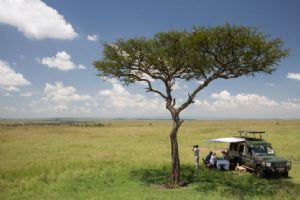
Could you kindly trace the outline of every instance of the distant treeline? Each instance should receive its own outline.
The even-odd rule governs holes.
[[[66,126],[83,127],[99,127],[110,126],[110,123],[105,125],[105,124],[98,122],[31,122],[15,123],[9,122],[11,123],[0,123],[0,126],[12,127],[23,126]]]

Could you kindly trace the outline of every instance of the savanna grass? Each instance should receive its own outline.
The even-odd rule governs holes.
[[[0,124],[0,199],[205,199],[300,199],[300,176],[299,172],[300,162],[300,121],[271,120],[267,121],[251,121],[247,120],[235,121],[185,121],[178,135],[181,161],[182,165],[182,179],[189,183],[186,187],[171,189],[165,187],[170,168],[170,144],[168,135],[171,125],[169,121],[154,121],[110,121],[100,122],[105,126],[97,127],[89,126],[85,127],[73,126],[31,125],[6,126],[4,123]],[[199,171],[195,171],[193,165],[192,144],[199,144],[202,158],[210,150],[219,151],[228,147],[223,144],[208,143],[207,139],[237,135],[239,129],[249,129],[264,130],[268,132],[265,139],[271,142],[278,155],[292,160],[293,164],[289,179],[258,179],[251,173],[241,174],[234,172],[223,172],[205,169],[203,165]]]

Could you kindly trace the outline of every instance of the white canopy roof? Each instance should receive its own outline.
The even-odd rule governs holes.
[[[232,137],[225,137],[223,138],[219,138],[208,140],[210,142],[219,142],[228,143],[241,142],[246,140],[244,138]]]

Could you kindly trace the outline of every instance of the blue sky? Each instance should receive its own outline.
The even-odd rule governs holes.
[[[191,106],[183,113],[183,117],[204,119],[211,118],[300,118],[300,38],[300,24],[299,1],[295,0],[280,1],[278,0],[252,1],[230,0],[226,1],[216,0],[178,0],[150,1],[134,0],[124,1],[76,0],[49,0],[45,1],[29,0],[0,0],[0,118],[85,117],[114,118],[126,117],[131,118],[161,118],[169,117],[169,112],[165,110],[163,100],[152,94],[146,93],[142,84],[138,84],[127,87],[122,85],[117,80],[101,81],[96,75],[96,71],[92,65],[94,61],[102,58],[102,42],[112,42],[119,38],[129,38],[141,36],[151,37],[157,32],[172,30],[191,30],[192,26],[210,26],[223,25],[227,23],[257,27],[260,31],[270,34],[274,37],[280,37],[286,42],[285,46],[290,49],[290,56],[281,62],[277,71],[270,75],[258,75],[253,78],[245,77],[229,80],[218,80],[212,83],[197,95],[195,104]],[[178,104],[187,99],[187,93],[200,83],[194,82],[178,82],[175,92]],[[154,83],[158,88],[162,88],[159,83]]]

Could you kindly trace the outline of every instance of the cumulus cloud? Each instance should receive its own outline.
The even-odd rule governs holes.
[[[296,80],[300,80],[300,73],[288,73],[287,76],[287,78]]]
[[[19,91],[18,86],[30,85],[31,84],[28,80],[24,78],[22,74],[18,73],[15,72],[13,68],[11,68],[7,62],[0,60],[0,88],[1,88],[8,91]]]
[[[98,35],[94,34],[90,35],[87,35],[87,39],[90,41],[97,41],[98,39]]]
[[[8,87],[2,86],[1,88],[7,91],[12,92],[16,92],[20,91],[19,88],[18,88],[14,86],[6,86]]]
[[[129,92],[115,79],[114,79],[107,80],[111,83],[112,87],[112,89],[108,89],[99,91],[99,95],[105,98],[106,100],[106,106],[113,109],[118,110],[128,109],[133,108],[137,109],[136,112],[139,109],[143,110],[156,109],[162,108],[162,102],[158,99],[149,99],[143,95],[139,94],[133,94]]]
[[[70,70],[79,69],[83,69],[87,68],[83,65],[81,64],[76,64],[72,62],[71,58],[72,58],[67,52],[63,51],[59,52],[57,52],[57,54],[55,56],[51,57],[45,57],[40,60],[38,58],[38,62],[40,62],[45,65],[46,65],[50,68],[54,68],[65,71]]]
[[[292,111],[299,112],[300,110],[300,99],[292,99],[294,100],[289,100],[281,102],[281,105],[285,108]]]
[[[192,112],[204,115],[217,117],[227,117],[248,118],[246,117],[255,118],[282,118],[299,117],[300,107],[300,101],[295,99],[289,100],[277,101],[260,95],[254,94],[238,93],[240,94],[233,95],[225,89],[223,91],[216,93],[211,94],[209,99],[199,100],[200,99],[195,100],[195,104],[192,106],[193,108]]]
[[[268,98],[264,96],[260,96],[256,94],[242,94],[232,95],[226,90],[223,91],[219,93],[215,93],[211,94],[211,98],[215,100],[213,103],[213,107],[218,108],[216,109],[228,108],[232,108],[242,106],[248,106],[255,107],[266,106],[270,107],[274,106],[278,106],[278,104],[276,101],[269,99]]]
[[[45,95],[43,98],[44,102],[47,103],[47,111],[54,112],[62,112],[66,111],[69,113],[75,112],[76,108],[78,107],[74,104],[77,102],[83,102],[89,101],[92,99],[90,95],[84,94],[78,94],[77,90],[75,87],[71,86],[66,86],[61,82],[57,82],[53,85],[48,83],[45,84],[44,91]]]
[[[82,101],[89,100],[91,97],[88,95],[79,95],[77,92],[76,88],[75,88],[71,86],[64,86],[62,82],[56,82],[55,85],[52,85],[48,83],[45,84],[44,92],[46,95],[44,98],[44,100],[59,103],[66,103],[74,101]]]
[[[17,28],[19,32],[22,32],[25,36],[29,38],[40,39],[48,38],[61,39],[74,39],[77,35],[73,28],[71,24],[65,21],[64,16],[59,14],[56,10],[50,7],[40,0],[1,0],[0,5],[0,23],[8,24]]]

